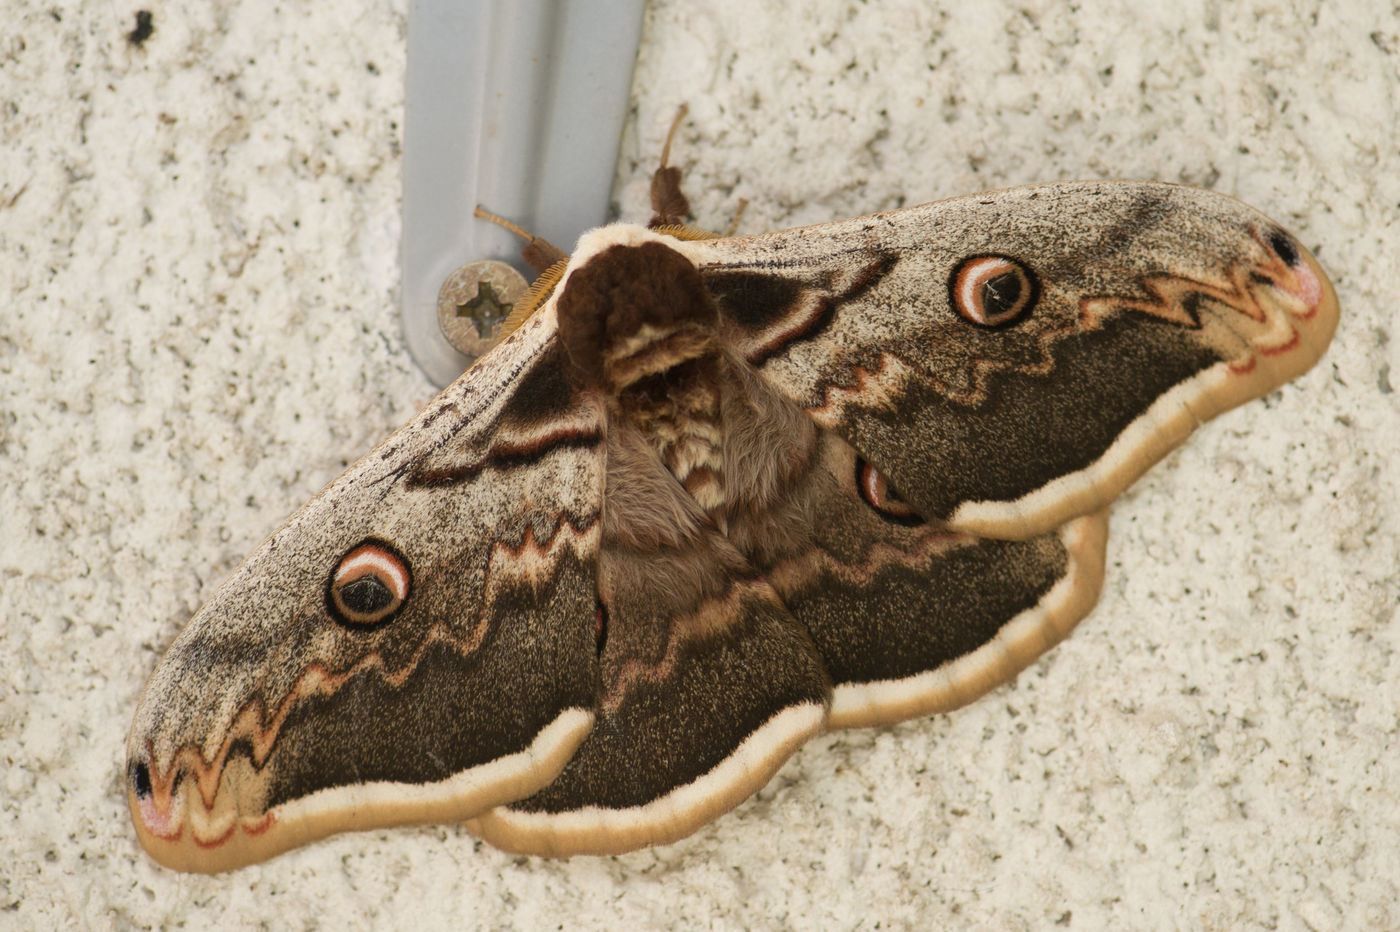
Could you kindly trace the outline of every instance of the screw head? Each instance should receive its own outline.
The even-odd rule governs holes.
[[[478,260],[459,267],[445,279],[439,291],[437,305],[439,326],[448,342],[459,352],[474,359],[484,355],[497,341],[501,324],[510,313],[514,305],[524,294],[529,284],[522,274],[509,264],[498,260]]]

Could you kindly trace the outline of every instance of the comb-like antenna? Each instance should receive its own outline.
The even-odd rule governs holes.
[[[534,271],[538,277],[550,268],[560,262],[567,261],[568,254],[541,237],[535,236],[516,224],[500,216],[486,210],[479,205],[474,208],[474,216],[496,224],[527,241],[521,252],[522,258]]]
[[[688,112],[688,105],[682,104],[674,118],[663,145],[659,166],[652,178],[650,193],[654,215],[648,225],[650,228],[684,226],[684,218],[690,213],[690,206],[680,187],[681,172],[679,168],[667,165],[673,140],[681,122]]]

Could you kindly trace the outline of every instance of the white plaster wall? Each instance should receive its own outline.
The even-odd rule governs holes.
[[[648,13],[616,194],[624,216],[645,218],[647,179],[676,106],[691,105],[675,151],[700,225],[722,228],[743,196],[745,232],[825,220],[1015,183],[1072,178],[1153,178],[1205,185],[1255,204],[1294,231],[1334,275],[1344,315],[1330,354],[1307,376],[1205,427],[1114,507],[1106,592],[1077,633],[1010,684],[956,714],[814,740],[756,798],[682,843],[620,857],[546,861],[502,855],[452,825],[341,836],[231,875],[195,878],[160,869],[136,847],[122,796],[122,739],[144,678],[199,601],[281,519],[434,394],[402,347],[396,308],[405,3],[152,2],[155,32],[139,49],[126,42],[138,5],[0,2],[0,573],[0,926],[500,927],[1385,929],[1400,926],[1400,621],[1398,344],[1392,340],[1400,248],[1400,14],[1388,0],[1193,2],[806,3],[656,0]]]

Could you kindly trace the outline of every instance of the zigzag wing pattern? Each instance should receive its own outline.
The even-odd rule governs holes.
[[[604,456],[602,412],[562,380],[550,313],[532,321],[499,350],[498,365],[473,370],[292,517],[209,600],[168,651],[146,688],[129,740],[129,803],[143,845],[163,864],[187,870],[217,871],[264,858],[333,832],[411,822],[461,819],[540,788],[555,777],[589,729],[596,695],[595,595]],[[338,584],[339,566],[361,575],[346,586]],[[376,596],[399,595],[400,606],[376,603]]]
[[[497,349],[288,520],[223,584],[175,641],[147,685],[128,740],[127,800],[143,846],[170,867],[213,872],[263,859],[333,832],[423,821],[461,821],[503,849],[542,854],[619,852],[682,837],[758,790],[805,740],[827,728],[884,723],[959,706],[1016,674],[1090,611],[1103,580],[1107,503],[1202,421],[1300,374],[1318,358],[1336,326],[1336,295],[1313,258],[1267,218],[1223,196],[1166,185],[1086,183],[1012,189],[784,233],[729,239],[685,239],[620,225],[586,235],[548,301]]]
[[[1103,507],[1204,420],[1276,387],[1313,365],[1329,341],[1337,320],[1336,295],[1314,259],[1271,220],[1235,200],[1192,188],[1148,183],[1043,184],[951,200],[818,227],[684,246],[734,328],[734,342],[770,384],[856,448],[924,515],[976,534],[1026,538]]]

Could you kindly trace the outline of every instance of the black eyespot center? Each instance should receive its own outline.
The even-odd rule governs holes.
[[[1291,236],[1280,230],[1276,230],[1268,235],[1268,248],[1274,249],[1274,255],[1280,257],[1287,266],[1295,266],[1302,257],[1298,252],[1298,247]]]
[[[1022,290],[1022,277],[1014,272],[1007,272],[992,279],[985,284],[983,290],[983,299],[988,317],[997,317],[1014,308]]]
[[[346,629],[359,632],[373,630],[386,624],[398,614],[409,597],[412,587],[412,575],[408,561],[398,549],[382,540],[369,538],[348,550],[336,563],[326,584],[325,601],[327,611],[331,618]]]
[[[1270,247],[1281,261],[1291,267],[1296,267],[1299,263],[1301,256],[1296,245],[1291,237],[1281,231],[1276,230],[1269,235],[1268,242]]]
[[[902,498],[881,473],[862,458],[857,456],[855,466],[855,482],[858,495],[865,504],[887,521],[898,524],[912,526],[924,523],[922,518],[906,500]]]
[[[340,586],[339,591],[340,601],[353,612],[362,615],[372,615],[388,606],[394,599],[392,592],[381,580],[372,575],[366,575]]]

